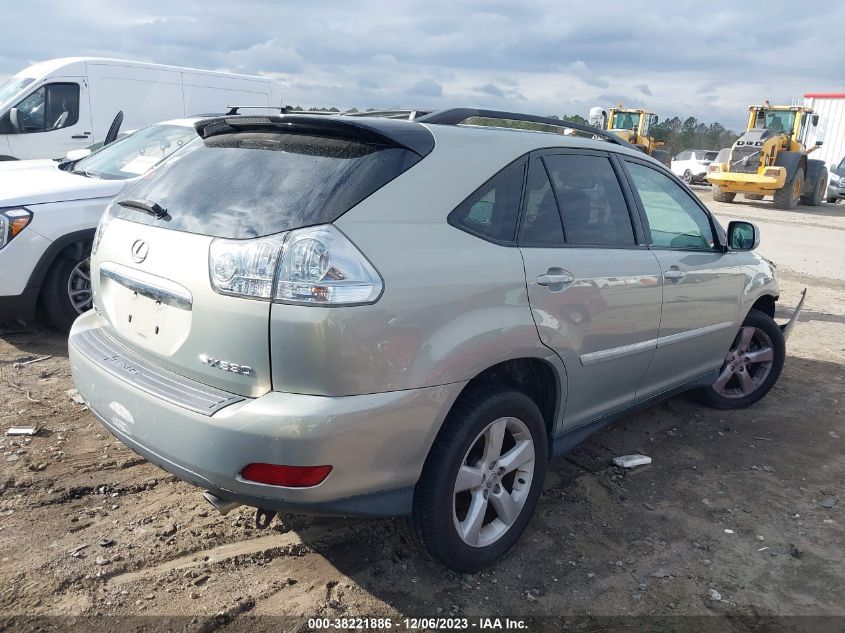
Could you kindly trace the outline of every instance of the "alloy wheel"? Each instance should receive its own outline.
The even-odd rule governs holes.
[[[470,547],[486,547],[499,540],[510,528],[522,512],[530,492],[535,466],[534,442],[526,424],[515,417],[503,417],[494,421],[478,434],[464,458],[458,471],[453,491],[453,521],[459,537]]]
[[[727,398],[742,398],[750,395],[759,389],[771,372],[774,360],[774,348],[770,337],[762,330],[752,326],[746,326],[741,328],[731,348],[726,357],[718,378],[712,388],[720,395]]]
[[[92,293],[90,275],[90,258],[86,258],[75,266],[72,270],[68,278],[67,289],[69,299],[76,312],[80,314],[92,308]]]

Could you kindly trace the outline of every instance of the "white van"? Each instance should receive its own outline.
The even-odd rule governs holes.
[[[60,157],[70,150],[84,147],[103,138],[118,111],[124,112],[123,129],[137,129],[158,121],[204,113],[223,113],[228,105],[280,107],[281,99],[277,83],[267,78],[111,59],[78,57],[49,60],[28,67],[0,85],[0,160]]]

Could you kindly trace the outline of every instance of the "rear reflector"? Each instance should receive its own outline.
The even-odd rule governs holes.
[[[289,487],[307,487],[316,486],[326,479],[332,469],[330,465],[316,466],[292,466],[261,463],[254,463],[246,466],[240,473],[242,478],[246,480],[264,484]]]

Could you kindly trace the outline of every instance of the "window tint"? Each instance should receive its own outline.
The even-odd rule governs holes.
[[[18,128],[21,133],[39,132],[59,129],[71,126],[77,123],[79,115],[79,85],[74,83],[56,83],[43,86],[20,101],[16,107],[18,115]]]
[[[523,222],[520,242],[530,244],[563,244],[564,238],[559,212],[547,173],[542,163],[538,158],[531,162],[527,183],[523,211]]]
[[[269,132],[243,132],[217,135],[188,144],[151,171],[126,193],[124,197],[152,200],[167,209],[169,218],[165,221],[116,204],[109,206],[110,215],[139,223],[165,226],[169,229],[235,239],[258,237],[306,226],[331,222],[422,159],[407,149],[323,136]]]
[[[608,158],[600,156],[582,155],[555,155],[544,158],[555,190],[563,221],[563,226],[566,242],[570,244],[627,246],[635,243],[632,227],[625,200],[617,178]]]
[[[713,236],[709,219],[705,213],[689,196],[683,189],[667,176],[655,170],[637,163],[627,163],[629,171],[640,196],[650,227],[653,246],[660,247],[709,250],[713,249]]]
[[[470,232],[494,241],[505,242],[512,242],[514,238],[522,190],[525,165],[525,161],[520,159],[501,171],[472,194],[449,215],[450,222]]]

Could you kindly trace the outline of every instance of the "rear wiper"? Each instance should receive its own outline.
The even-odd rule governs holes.
[[[160,219],[167,217],[168,213],[166,208],[162,207],[159,203],[148,200],[123,199],[118,202],[119,205],[144,212],[154,216],[155,218]]]
[[[90,172],[83,170],[72,170],[71,173],[74,174],[81,175],[90,178],[94,177],[93,176]],[[59,168],[61,169],[62,165],[60,163]]]

